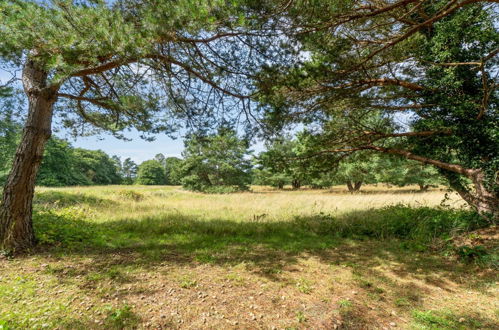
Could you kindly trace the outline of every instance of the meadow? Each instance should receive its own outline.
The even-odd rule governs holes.
[[[211,195],[184,191],[179,187],[151,186],[110,186],[37,189],[34,207],[34,223],[39,243],[36,249],[25,255],[0,257],[0,329],[221,329],[497,329],[499,317],[497,262],[497,236],[495,227],[484,228],[484,222],[468,210],[457,196],[439,188],[420,193],[410,187],[396,188],[380,185],[364,187],[362,193],[348,194],[343,186],[328,190],[275,190],[263,187],[253,187],[251,192]]]

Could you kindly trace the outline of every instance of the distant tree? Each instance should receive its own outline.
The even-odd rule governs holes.
[[[413,185],[418,185],[421,191],[426,191],[431,187],[436,187],[441,184],[445,184],[445,180],[442,176],[438,169],[430,165],[425,165],[421,163],[413,161],[401,159],[394,159],[392,162],[392,166],[385,171],[384,180],[382,181],[400,186]]]
[[[257,166],[255,177],[260,184],[270,185],[282,189],[286,184],[290,184],[295,190],[307,183],[309,175],[307,170],[297,158],[297,148],[300,142],[287,137],[273,140],[266,145],[267,150],[259,154],[255,161]]]
[[[311,173],[311,176],[309,180],[309,184],[312,188],[317,189],[325,189],[329,188],[338,183],[334,176],[334,171],[323,171],[316,173],[313,176]]]
[[[261,166],[257,164],[258,167],[253,170],[253,183],[257,185],[268,185],[279,189],[283,189],[285,185],[290,184],[291,180],[287,174],[283,172],[276,172],[270,169]]]
[[[159,161],[154,159],[145,161],[139,165],[136,183],[144,185],[164,185],[166,180],[165,176],[165,172],[164,168]]]
[[[380,182],[378,178],[381,172],[386,169],[387,163],[383,162],[377,154],[370,152],[358,152],[340,161],[334,173],[334,180],[338,183],[346,184],[349,192],[358,192],[363,184],[374,183]]]
[[[187,137],[185,144],[185,149],[182,154],[184,159],[182,166],[183,177],[182,183],[185,188],[191,190],[209,192],[226,192],[236,190],[246,190],[251,180],[251,163],[248,157],[250,153],[249,149],[249,141],[239,138],[234,130],[224,128],[219,130],[218,134],[206,135],[199,135],[193,134]]]
[[[116,155],[112,155],[114,156],[111,156],[111,159],[115,165],[116,169],[117,172],[120,177],[120,182],[123,178],[122,177],[122,170],[123,172],[122,166],[122,162],[120,157]]]
[[[128,184],[133,184],[137,176],[138,168],[137,164],[130,158],[127,158],[123,161],[122,166],[122,173],[123,183]]]
[[[60,186],[83,185],[89,185],[93,182],[85,174],[75,169],[76,163],[76,157],[74,153],[74,149],[69,142],[53,136],[47,143],[44,154],[44,158],[41,165],[37,178],[37,184],[44,186]]]
[[[179,158],[175,157],[169,157],[165,159],[166,181],[168,185],[179,185],[183,182],[181,182],[183,176],[182,172],[182,168],[183,160]]]
[[[161,153],[159,153],[155,155],[154,160],[156,160],[164,167],[166,166],[166,162],[165,164],[166,159],[165,155]]]
[[[346,154],[339,158],[328,152],[323,152],[323,141],[309,131],[305,130],[297,134],[295,152],[295,159],[298,160],[296,167],[300,169],[300,172],[305,173],[308,184],[315,188],[325,188],[340,184],[345,184],[350,192],[358,192],[364,184],[397,181],[401,181],[401,176],[404,171],[402,167],[407,162],[392,156],[370,151],[362,151]],[[383,119],[375,116],[365,119],[369,121]]]
[[[74,150],[75,162],[75,170],[80,172],[88,178],[92,184],[104,185],[111,184],[119,184],[121,180],[115,165],[115,162],[104,152],[100,150],[89,150],[78,148]]]
[[[306,53],[306,58],[297,56],[295,61],[277,63],[264,68],[257,83],[261,91],[259,100],[264,100],[270,105],[265,114],[269,128],[278,130],[303,125],[310,127],[312,132],[323,139],[316,153],[330,153],[341,159],[357,151],[368,150],[401,157],[437,167],[448,183],[468,204],[493,222],[499,220],[499,136],[498,131],[499,87],[499,26],[497,22],[497,0],[469,1],[442,0],[394,1],[342,1],[319,0],[311,2],[294,0],[286,11],[286,18],[275,23],[282,26],[297,52]],[[366,123],[363,119],[373,113],[380,113],[383,120]]]

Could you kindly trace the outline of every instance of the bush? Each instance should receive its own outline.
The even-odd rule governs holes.
[[[43,192],[35,193],[34,201],[34,205],[39,205],[45,207],[58,208],[62,208],[70,206],[83,205],[89,206],[108,205],[112,203],[112,201],[96,197],[89,195],[78,193],[72,193],[56,191],[47,191]]]

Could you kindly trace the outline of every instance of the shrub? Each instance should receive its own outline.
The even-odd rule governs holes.
[[[213,186],[211,187],[207,187],[207,188],[203,190],[203,192],[213,194],[225,194],[237,192],[246,191],[248,190],[248,187],[232,186]]]
[[[137,179],[136,183],[144,185],[163,185],[166,183],[165,170],[163,166],[156,160],[148,160],[139,165],[138,170]]]
[[[96,233],[94,227],[90,225],[84,220],[89,211],[79,207],[69,207],[61,210],[41,211],[35,211],[33,224],[38,243],[42,245],[58,245],[68,247],[91,240],[96,237]]]

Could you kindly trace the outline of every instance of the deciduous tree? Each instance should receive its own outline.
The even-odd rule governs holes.
[[[167,184],[170,185],[179,185],[181,184],[182,176],[182,166],[183,160],[179,158],[175,157],[167,157],[165,160],[166,178]]]
[[[158,160],[155,159],[151,160],[145,161],[138,166],[138,170],[136,182],[137,184],[148,185],[163,185],[166,183],[165,170],[161,163]]]

